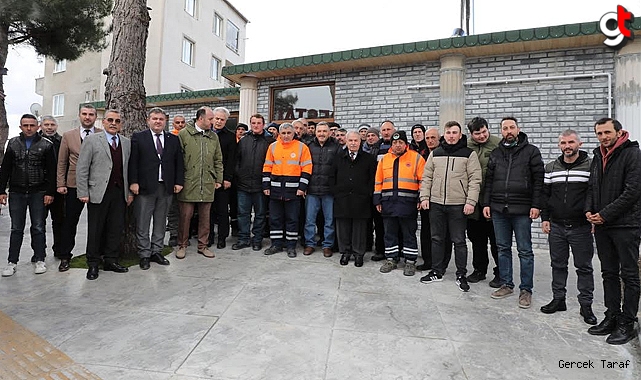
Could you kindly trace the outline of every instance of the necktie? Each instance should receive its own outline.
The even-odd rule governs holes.
[[[84,130],[85,134],[85,138],[90,134],[90,130]]]
[[[112,143],[111,145],[114,150],[118,149],[117,148],[117,140],[116,136],[113,136],[112,139]]]
[[[353,161],[355,160],[355,154],[354,152],[350,152],[350,156],[352,162]]]
[[[156,150],[158,155],[162,157],[163,149],[160,139],[161,134],[155,134],[156,138]]]

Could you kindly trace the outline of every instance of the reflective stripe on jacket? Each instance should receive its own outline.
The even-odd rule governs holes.
[[[409,217],[416,214],[419,200],[419,191],[422,174],[424,169],[425,161],[417,152],[411,150],[407,150],[400,157],[390,152],[384,155],[378,164],[376,173],[373,200],[374,205],[382,205],[382,216]]]
[[[308,147],[302,142],[295,140],[285,143],[279,138],[276,142],[272,143],[267,151],[263,169],[263,190],[270,190],[270,197],[280,199],[287,200],[296,198],[296,194],[297,190],[306,191],[312,171],[312,159]]]

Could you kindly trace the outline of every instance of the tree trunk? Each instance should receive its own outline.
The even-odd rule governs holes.
[[[3,160],[4,156],[4,147],[8,137],[9,126],[7,119],[7,115],[4,98],[5,98],[4,90],[3,77],[2,73],[0,73],[0,164]],[[0,22],[0,70],[5,67],[8,53],[8,26]]]
[[[146,47],[150,17],[146,5],[146,0],[116,0],[113,9],[112,49],[109,66],[104,72],[107,77],[105,95],[106,108],[119,110],[124,123],[122,134],[129,137],[135,132],[146,129],[146,94],[144,86],[144,70],[146,58]],[[128,207],[126,215],[126,223],[122,251],[124,256],[137,257],[137,250],[135,232],[135,221],[133,214],[132,207]]]

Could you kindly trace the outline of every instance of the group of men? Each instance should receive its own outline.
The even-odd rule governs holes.
[[[588,331],[595,335],[609,335],[607,342],[620,345],[633,338],[639,299],[638,251],[641,231],[641,150],[617,120],[608,118],[597,121],[594,129],[601,144],[590,161],[577,132],[568,128],[559,135],[560,157],[544,166],[539,149],[530,142],[514,117],[504,117],[500,123],[502,139],[491,135],[486,119],[476,117],[468,123],[469,141],[458,121],[446,122],[442,138],[438,130],[417,124],[412,127],[412,141],[388,119],[378,129],[362,123],[356,131],[347,131],[335,123],[320,122],[312,126],[304,118],[279,125],[276,139],[265,128],[265,118],[259,114],[251,115],[248,132],[235,134],[224,127],[230,112],[224,108],[200,107],[193,122],[179,115],[173,118],[174,131],[166,132],[167,114],[157,107],[148,111],[148,129],[133,134],[131,140],[120,134],[123,121],[118,110],[106,110],[101,129],[95,127],[96,111],[90,104],[80,107],[80,127],[58,136],[54,118],[44,116],[40,126],[35,116],[27,114],[20,119],[21,135],[10,140],[0,172],[0,202],[6,204],[8,183],[12,224],[8,264],[1,274],[6,277],[15,273],[28,208],[31,216],[34,273],[44,273],[46,212],[52,213],[55,256],[60,259],[59,271],[68,271],[78,222],[84,204],[88,204],[87,279],[98,279],[99,268],[120,273],[128,271],[118,261],[127,205],[133,202],[141,269],[148,270],[151,262],[170,265],[161,254],[168,214],[170,234],[177,244],[176,258],[186,257],[193,215],[197,209],[197,252],[210,259],[216,255],[209,249],[215,239],[213,223],[217,224],[217,249],[225,248],[230,231],[230,209],[238,218],[238,240],[231,248],[261,250],[268,219],[271,244],[263,253],[267,256],[286,250],[288,257],[297,257],[296,245],[302,235],[303,255],[311,255],[318,244],[326,258],[339,251],[341,265],[347,265],[353,257],[356,268],[362,266],[364,254],[375,245],[373,260],[385,260],[379,272],[390,273],[403,260],[403,275],[413,276],[417,270],[428,271],[420,282],[429,283],[443,281],[453,246],[457,287],[463,292],[486,277],[489,264],[488,243],[495,263],[492,298],[501,299],[514,294],[511,242],[514,235],[520,264],[519,308],[531,307],[534,267],[531,233],[532,220],[542,217],[542,231],[549,235],[554,300],[540,309],[545,313],[564,312],[570,248],[577,268],[580,312],[587,324],[598,323],[592,309],[594,283],[592,264],[594,234],[602,269],[607,317]],[[466,233],[473,247],[473,273],[467,276],[468,254]],[[419,247],[417,237],[419,211],[421,216],[421,252],[424,264],[417,266]],[[625,284],[621,308],[620,281]]]

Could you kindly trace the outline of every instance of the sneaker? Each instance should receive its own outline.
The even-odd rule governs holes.
[[[282,247],[270,246],[269,248],[264,251],[264,255],[272,255],[276,253],[280,252],[283,250]]]
[[[2,277],[8,277],[14,275],[16,271],[17,264],[16,264],[9,262],[6,268],[1,272]]]
[[[497,273],[489,283],[489,286],[493,288],[500,288],[501,286],[501,282],[500,277]]]
[[[519,300],[519,307],[525,309],[530,308],[531,304],[532,293],[526,290],[522,290],[520,291]]]
[[[420,279],[420,282],[425,283],[431,283],[438,282],[442,281],[442,275],[438,274],[435,270],[431,270],[428,274]]]
[[[34,274],[42,274],[46,272],[47,270],[44,261],[37,261],[35,264]]]
[[[388,273],[397,268],[397,264],[392,260],[388,260],[381,266],[380,271],[382,273]]]
[[[502,285],[502,286],[491,294],[491,298],[496,299],[500,299],[505,298],[512,295],[513,293],[513,289],[506,285]]]
[[[467,282],[472,283],[478,283],[479,281],[484,280],[486,279],[486,275],[483,272],[475,270],[471,275],[467,277]]]
[[[404,270],[403,273],[406,276],[414,276],[416,271],[416,267],[415,262],[411,262],[407,261],[405,264]]]
[[[295,258],[297,257],[297,253],[295,248],[291,248],[287,249],[287,256],[290,258]]]
[[[468,292],[470,289],[470,287],[468,283],[468,279],[464,276],[460,276],[458,277],[457,278],[456,283],[461,291],[464,292]]]

